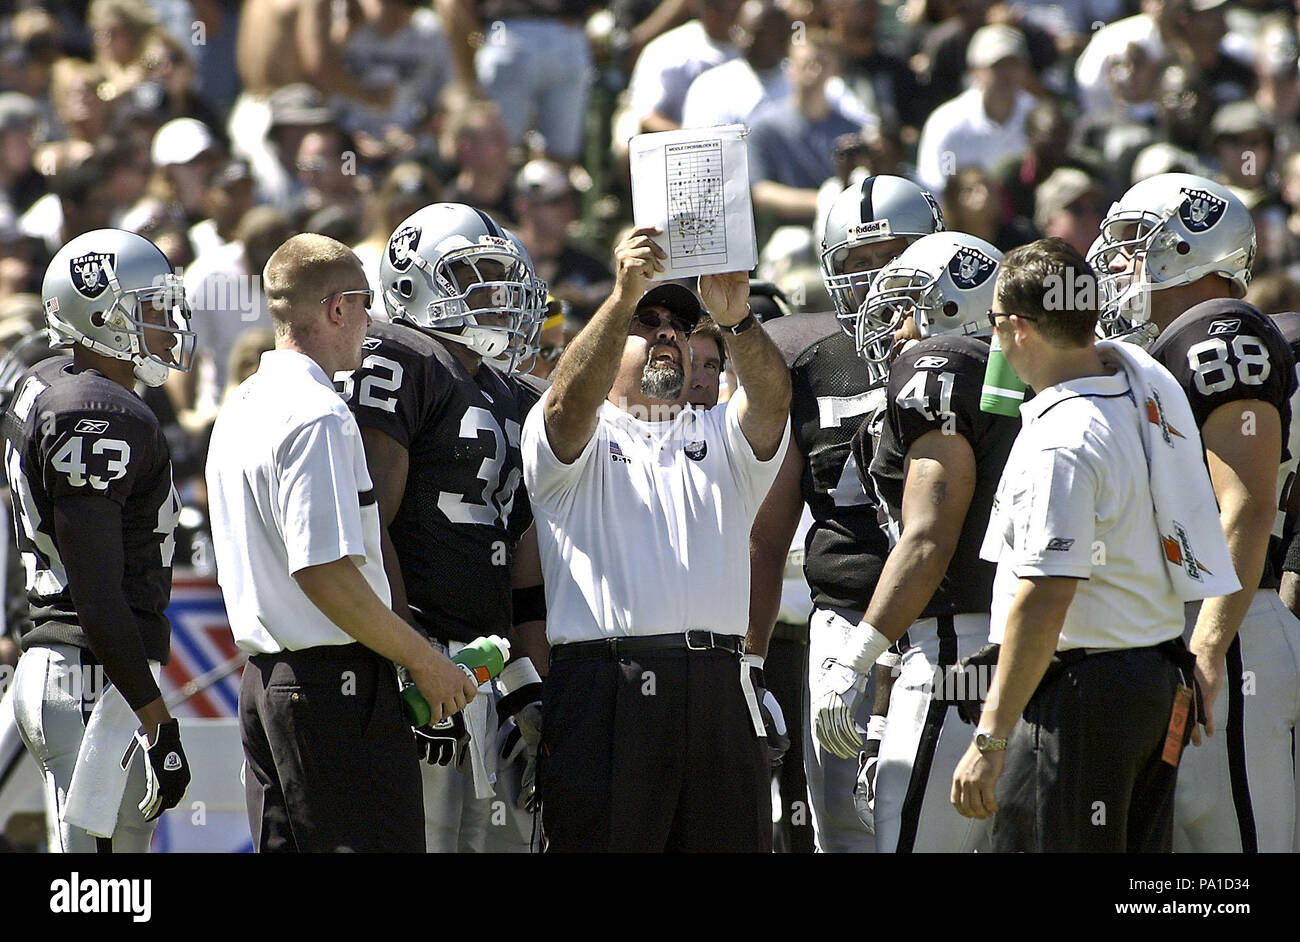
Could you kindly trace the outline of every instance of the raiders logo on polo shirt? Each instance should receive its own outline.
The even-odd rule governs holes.
[[[965,246],[959,249],[947,265],[948,273],[957,287],[967,290],[975,288],[987,281],[996,267],[996,260],[974,247]]]
[[[418,246],[422,230],[417,226],[408,226],[396,232],[390,240],[388,247],[389,263],[398,271],[404,271],[410,267],[413,261],[413,254]]]
[[[689,442],[685,447],[684,451],[687,457],[694,461],[698,462],[703,460],[707,453],[707,442],[703,440]]]
[[[69,263],[72,284],[75,290],[84,297],[95,300],[108,286],[109,275],[105,265],[110,269],[116,269],[116,253],[88,253],[72,259]]]
[[[1206,190],[1197,188],[1181,188],[1180,192],[1186,197],[1178,209],[1180,219],[1191,232],[1199,233],[1204,232],[1216,225],[1223,216],[1227,206],[1227,201]]]

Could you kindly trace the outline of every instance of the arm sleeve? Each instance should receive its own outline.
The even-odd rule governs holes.
[[[556,508],[570,500],[577,484],[596,455],[598,443],[604,439],[599,421],[591,437],[577,458],[570,464],[563,463],[551,449],[545,427],[545,404],[551,392],[549,387],[529,412],[524,423],[521,444],[521,452],[524,468],[524,483],[532,507]]]
[[[134,711],[162,695],[149,667],[142,638],[123,590],[125,564],[121,505],[113,500],[93,494],[69,494],[56,499],[53,506],[55,535],[67,576],[69,589],[82,628],[98,661],[102,664],[106,675]]]
[[[278,470],[277,510],[288,558],[290,575],[311,566],[333,562],[346,556],[364,560],[366,553],[360,509],[362,484],[369,490],[369,483],[358,479],[355,452],[361,448],[359,432],[354,424],[331,412],[300,428],[282,447]]]

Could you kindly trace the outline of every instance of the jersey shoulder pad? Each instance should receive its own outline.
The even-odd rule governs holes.
[[[902,450],[906,452],[917,439],[932,430],[961,435],[973,442],[984,424],[979,404],[987,358],[987,346],[974,338],[935,337],[917,343],[900,355],[891,366],[888,387],[889,419],[895,428]]]
[[[804,353],[811,347],[835,333],[842,333],[834,313],[799,313],[780,317],[766,322],[762,325],[769,337],[781,352],[782,356],[788,367],[793,368]]]

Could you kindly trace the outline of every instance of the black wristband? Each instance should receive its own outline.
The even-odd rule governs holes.
[[[512,625],[517,626],[527,622],[545,620],[547,611],[543,584],[533,586],[512,590]]]
[[[719,325],[720,329],[734,336],[745,332],[760,323],[751,310],[743,320],[734,325]]]

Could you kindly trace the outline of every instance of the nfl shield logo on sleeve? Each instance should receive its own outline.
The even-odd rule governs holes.
[[[74,289],[83,296],[89,299],[94,299],[101,295],[108,285],[108,269],[116,269],[116,253],[88,253],[69,261],[71,279]]]

